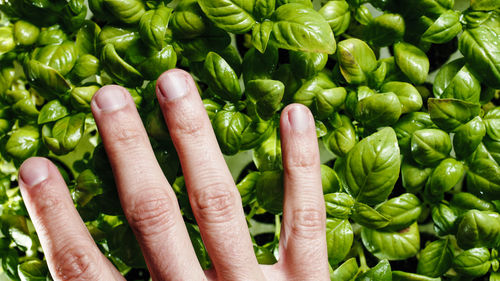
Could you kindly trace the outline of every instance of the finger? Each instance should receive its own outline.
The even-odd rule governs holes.
[[[241,199],[218,146],[212,127],[193,80],[189,74],[179,69],[166,71],[157,81],[157,95],[173,142],[179,155],[193,212],[200,227],[201,234],[213,263],[219,280],[263,280],[254,252],[241,203]]]
[[[157,161],[143,125],[131,96],[124,88],[117,86],[105,86],[98,91],[92,101],[92,110],[110,162],[112,167],[122,207],[129,223],[133,230],[141,247],[151,275],[156,280],[201,280],[205,278],[189,238],[176,198]]]
[[[29,214],[39,238],[52,276],[56,280],[125,280],[122,276],[104,256],[97,247],[75,208],[67,187],[56,166],[44,158],[30,158],[23,163],[19,172],[19,183],[22,196]]]
[[[281,252],[280,264],[282,261],[295,279],[299,280],[329,280],[326,239],[326,218],[321,181],[319,152],[316,134],[314,119],[308,108],[299,104],[294,104],[286,107],[282,112],[280,124],[283,157],[285,196],[284,194],[283,232],[280,238],[280,245]]]

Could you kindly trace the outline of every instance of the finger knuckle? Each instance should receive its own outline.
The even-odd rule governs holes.
[[[56,276],[63,280],[99,280],[98,260],[98,256],[87,248],[77,243],[68,243],[67,245],[54,253],[54,259],[56,262]]]
[[[215,182],[205,186],[194,194],[196,212],[203,221],[209,223],[222,223],[230,221],[234,218],[236,211],[236,203],[237,197],[233,187],[232,189],[227,183]]]
[[[188,136],[192,138],[201,136],[205,133],[204,128],[206,124],[202,114],[198,111],[194,110],[191,106],[183,106],[178,108],[180,114],[176,114],[171,124],[169,124],[169,130],[173,130],[173,135],[177,135],[183,137]]]
[[[156,191],[142,192],[134,197],[135,199],[131,207],[127,212],[129,223],[134,231],[144,239],[153,238],[160,233],[167,232],[174,227],[175,219],[175,212],[176,204],[172,197],[167,194],[167,192],[156,189]]]
[[[325,214],[319,210],[314,208],[307,208],[303,209],[298,209],[293,212],[293,218],[291,222],[291,230],[293,235],[300,238],[311,239],[315,239],[324,235],[324,232],[326,223]]]
[[[118,150],[122,152],[127,151],[131,148],[136,147],[139,144],[147,142],[143,128],[139,127],[131,126],[123,126],[128,122],[120,122],[124,124],[117,124],[116,129],[111,130],[109,139]]]

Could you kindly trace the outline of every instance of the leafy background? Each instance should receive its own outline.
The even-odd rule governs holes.
[[[78,210],[99,248],[129,280],[145,280],[149,278],[138,246],[119,205],[114,180],[89,107],[90,99],[100,86],[113,83],[126,86],[134,97],[160,164],[177,195],[187,227],[201,265],[207,269],[211,264],[191,211],[179,164],[155,99],[154,81],[163,71],[177,66],[190,71],[195,77],[219,143],[241,194],[258,261],[265,264],[276,263],[283,196],[281,152],[278,128],[280,109],[295,101],[309,106],[315,116],[322,161],[322,181],[327,213],[327,241],[332,280],[472,280],[476,278],[498,280],[498,248],[500,244],[500,133],[498,99],[500,84],[500,13],[498,0],[452,1],[448,0],[300,1],[268,0],[246,1],[216,0],[151,1],[133,0],[43,0],[29,1],[11,0],[0,2],[0,181],[1,225],[0,252],[3,276],[7,280],[50,280],[41,248],[17,188],[17,168],[24,159],[34,155],[49,157],[60,167]]]

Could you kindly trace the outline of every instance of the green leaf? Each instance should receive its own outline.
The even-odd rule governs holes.
[[[37,40],[40,32],[40,29],[35,25],[23,20],[19,20],[14,24],[14,28],[13,30],[16,43],[19,44],[27,46],[34,44]]]
[[[283,198],[284,194],[283,181],[283,172],[278,170],[279,171],[265,171],[261,173],[257,181],[255,186],[256,194],[257,201],[260,207],[273,214],[280,214],[283,210]]]
[[[274,130],[272,134],[255,149],[253,155],[253,161],[258,169],[259,171],[276,170],[282,170],[281,149],[281,144],[280,140],[278,136],[277,130]]]
[[[102,0],[105,7],[121,22],[127,24],[134,24],[139,22],[142,16],[145,12],[145,6],[141,0]]]
[[[31,126],[26,126],[15,130],[9,138],[5,146],[6,151],[13,157],[18,159],[23,160],[35,155],[38,149],[39,145],[39,136],[38,128]]]
[[[500,8],[500,3],[494,0],[471,0],[471,4],[470,4],[473,10],[494,10]]]
[[[58,72],[54,69],[39,62],[35,60],[31,60],[27,62],[24,68],[25,74],[28,79],[33,86],[38,89],[45,93],[46,91],[50,95],[54,94],[59,95],[66,93],[71,87],[68,81]]]
[[[210,23],[203,12],[198,4],[198,0],[183,0],[185,1],[180,1],[176,7],[169,24],[169,28],[170,27],[177,38],[194,38],[203,34],[207,29],[210,25]]]
[[[276,111],[280,109],[285,87],[281,81],[272,80],[256,79],[258,80],[252,80],[248,82],[246,87],[245,94],[250,98],[256,101],[256,108],[257,112],[262,119],[267,120],[273,116]]]
[[[351,216],[353,207],[355,203],[354,199],[346,193],[340,192],[335,193],[324,194],[324,196],[326,211],[329,216],[340,219],[347,219]]]
[[[426,166],[432,165],[448,156],[452,148],[451,143],[450,136],[446,132],[436,129],[423,129],[414,132],[411,139],[411,153],[415,161],[419,164]]]
[[[212,21],[219,27],[229,32],[238,34],[247,32],[252,28],[256,21],[254,17],[255,0],[199,0],[198,2],[201,8],[208,18]]]
[[[243,78],[246,85],[249,81],[259,79],[271,79],[274,72],[276,68],[278,61],[278,48],[269,45],[264,53],[261,53],[254,48],[252,48],[246,52],[243,61],[242,66]]]
[[[16,45],[15,45],[13,28],[9,26],[4,26],[0,27],[0,55],[2,55],[9,52],[14,49]]]
[[[48,268],[46,263],[36,259],[34,260],[29,260],[22,263],[18,265],[18,272],[19,276],[22,281],[46,281],[49,274]]]
[[[62,105],[60,101],[56,99],[48,102],[44,105],[40,111],[40,113],[38,116],[38,124],[43,124],[58,120],[70,114],[66,106]]]
[[[102,29],[95,23],[91,21],[85,21],[77,32],[75,42],[76,48],[79,55],[88,54],[97,55],[97,39]]]
[[[350,259],[346,261],[332,272],[330,276],[331,280],[346,281],[353,281],[356,276],[358,272],[358,266],[356,260],[356,258],[350,258]]]
[[[353,206],[353,211],[351,217],[355,222],[365,227],[372,229],[379,229],[383,228],[389,224],[391,220],[391,218],[384,215],[379,212],[373,208],[365,204],[359,202],[355,202]]]
[[[500,166],[486,149],[485,144],[479,144],[475,152],[467,159],[468,167],[466,181],[467,179],[467,186],[469,191],[481,197],[486,196],[491,200],[496,200],[500,199]]]
[[[240,194],[242,201],[243,206],[245,206],[249,204],[255,200],[255,194],[256,188],[255,188],[257,181],[260,176],[260,172],[251,172],[243,178],[236,186]]]
[[[331,193],[340,191],[340,185],[338,177],[336,173],[333,169],[326,165],[321,164],[321,174],[322,184],[323,194]]]
[[[275,130],[275,126],[274,122],[270,121],[265,121],[258,119],[254,120],[243,130],[241,138],[241,143],[240,150],[246,150],[254,148],[259,145],[264,141],[268,139]]]
[[[168,45],[161,50],[145,60],[137,67],[139,71],[143,76],[147,80],[154,80],[158,78],[161,74],[167,70],[175,67],[177,62],[177,57],[176,53],[171,45]]]
[[[363,124],[363,126],[370,128],[376,128],[391,125],[397,122],[401,115],[403,106],[400,102],[398,96],[391,92],[389,93],[375,94],[360,100],[357,104],[355,111],[355,118]]]
[[[58,120],[51,128],[49,126],[45,125],[42,130],[42,134],[44,142],[49,149],[58,155],[65,154],[73,150],[80,141],[82,137],[84,131],[85,119],[85,113],[79,113],[79,114],[68,116]]]
[[[420,94],[416,88],[409,83],[401,82],[392,81],[394,82],[388,82],[382,85],[380,90],[387,93],[391,92],[397,95],[402,107],[401,112],[403,114],[420,110],[423,104],[422,98]]]
[[[328,150],[340,157],[343,157],[353,148],[357,141],[356,133],[351,121],[347,116],[341,114],[340,119],[340,125],[329,131],[327,135],[323,137],[323,142]]]
[[[385,226],[383,230],[388,231],[398,231],[408,227],[412,224],[417,221],[422,212],[423,208],[421,203],[417,196],[410,193],[405,193],[397,197],[391,199],[377,206],[376,210],[382,215],[390,219],[389,224]]]
[[[304,52],[294,51],[289,52],[290,60],[291,67],[293,68],[295,73],[297,77],[306,78],[313,77],[322,70],[323,70],[326,64],[328,59],[328,55],[321,53]]]
[[[420,252],[420,256],[417,267],[417,273],[431,277],[439,277],[443,275],[451,266],[453,258],[453,252],[451,247],[449,238],[434,241],[430,243]]]
[[[354,236],[353,232],[352,227],[348,220],[344,219],[328,218],[326,224],[326,238],[328,250],[328,256],[330,265],[335,265],[345,259],[351,248],[353,241]]]
[[[356,281],[370,281],[374,280],[381,281],[392,281],[392,275],[390,263],[385,259],[383,259],[374,267],[369,270],[358,277],[357,276]]]
[[[463,249],[467,249],[479,247],[498,247],[500,244],[500,216],[498,213],[489,211],[469,210],[464,215],[458,227],[458,231],[456,235],[458,245]]]
[[[65,75],[70,72],[74,65],[76,61],[77,57],[77,51],[74,42],[68,41],[64,41],[63,43],[56,45],[48,45],[41,48],[35,50],[33,54],[34,59],[54,69],[62,75]]]
[[[345,177],[347,185],[346,191],[358,201],[370,204],[376,204],[385,200],[391,192],[398,178],[400,165],[400,153],[395,133],[392,128],[385,128],[380,131],[369,136],[362,140],[351,149],[346,156]]]
[[[434,223],[434,228],[436,232],[439,236],[443,236],[449,234],[455,233],[457,226],[456,222],[458,217],[454,209],[442,203],[440,203],[432,208],[431,212],[432,216],[432,219]]]
[[[169,19],[172,13],[172,9],[167,7],[159,7],[159,8],[145,12],[142,16],[139,23],[139,33],[143,41],[148,45],[160,50],[164,48],[166,44],[165,40]]]
[[[486,131],[486,132],[491,139],[496,141],[500,141],[500,107],[497,107],[487,112],[484,117],[484,123]]]
[[[417,223],[414,223],[409,227],[398,232],[384,232],[363,227],[361,234],[362,240],[365,248],[379,259],[398,260],[402,260],[410,258],[417,254],[420,248],[420,237]]]
[[[112,44],[117,53],[124,55],[132,46],[138,42],[140,38],[139,33],[131,29],[122,28],[105,25],[102,29],[98,36],[97,42],[98,44],[98,49],[102,49],[108,44]]]
[[[480,105],[455,99],[439,99],[429,98],[428,103],[429,111],[432,121],[442,129],[449,132],[454,130],[461,125],[467,123],[475,117],[479,115],[480,111]]]
[[[453,98],[474,103],[478,103],[479,101],[481,90],[481,86],[479,81],[469,70],[465,65],[465,61],[462,59],[458,59],[447,64],[440,68],[433,85],[433,89],[434,95],[438,98]]]
[[[392,45],[395,42],[401,40],[405,32],[405,24],[404,20],[402,16],[398,14],[385,13],[375,18],[374,20],[370,21],[365,31],[365,40],[370,43],[370,45],[379,47]]]
[[[276,9],[271,19],[273,21],[272,38],[274,44],[281,48],[296,51],[300,51],[315,52],[331,54],[335,53],[336,47],[336,42],[332,30],[324,18],[316,11],[300,4],[291,3],[283,5]]]
[[[495,205],[487,201],[481,199],[477,197],[470,193],[465,192],[461,192],[453,195],[451,202],[450,202],[453,207],[461,209],[465,211],[470,209],[474,209],[482,211],[496,211]]]
[[[408,43],[400,42],[394,44],[394,52],[395,60],[397,65],[406,76],[415,84],[421,84],[426,81],[429,70],[429,61],[425,53],[421,50],[415,46]]]
[[[220,110],[215,116],[213,122],[214,131],[218,142],[222,152],[227,155],[231,155],[236,154],[240,150],[242,134],[244,130],[249,124],[251,120],[248,116],[240,112],[224,110]]]
[[[453,267],[457,272],[466,276],[475,277],[479,277],[485,275],[489,270],[491,265],[490,258],[490,251],[486,248],[472,248],[461,253],[454,258],[453,263]]]
[[[460,126],[455,130],[455,134],[453,140],[453,145],[456,155],[458,159],[464,159],[473,153],[476,149],[483,139],[486,133],[486,129],[483,121],[478,115],[475,118],[465,124]]]
[[[98,91],[100,87],[98,86],[92,85],[94,86],[78,87],[74,87],[71,91],[70,96],[71,94],[71,98],[70,100],[73,107],[80,110],[86,110],[90,109],[90,105],[93,95]]]
[[[377,66],[377,63],[375,55],[371,48],[363,41],[353,38],[341,41],[338,45],[337,58],[339,62],[341,72],[346,81],[351,84],[358,85],[363,85],[368,83],[369,75],[374,71]]]
[[[349,26],[351,19],[351,14],[349,9],[349,5],[346,1],[342,0],[338,1],[329,1],[324,5],[320,8],[319,12],[326,20],[330,26],[333,32],[336,36],[340,35],[346,31]]]
[[[114,45],[110,44],[106,44],[102,52],[101,57],[102,64],[107,72],[116,82],[129,86],[136,86],[142,83],[143,78],[140,72],[138,71],[119,56],[115,49]]]
[[[220,56],[216,53],[212,52],[209,52],[205,60],[204,65],[205,73],[207,81],[212,89],[222,98],[231,101],[235,101],[239,100],[242,94],[240,86],[237,75],[227,62]]]
[[[76,60],[75,65],[72,70],[72,73],[79,77],[81,79],[83,79],[96,74],[98,73],[100,65],[100,63],[98,59],[92,55],[88,54],[86,54],[81,56]]]
[[[401,178],[403,187],[409,192],[415,193],[421,190],[424,186],[433,169],[428,167],[422,167],[411,160],[410,157],[404,157],[401,167]]]
[[[396,133],[398,139],[398,143],[403,153],[410,153],[410,147],[411,137],[414,132],[421,129],[430,128],[434,126],[429,114],[424,112],[413,112],[402,116],[398,121],[393,127]]]
[[[302,84],[302,86],[297,90],[293,96],[293,102],[301,103],[311,108],[311,110],[318,119],[324,119],[332,115],[336,109],[340,107],[344,102],[346,96],[346,92],[345,88],[337,86],[326,73],[320,72],[320,73],[308,81]]]
[[[262,53],[264,53],[267,47],[271,34],[273,27],[273,22],[269,21],[263,21],[265,22],[255,24],[252,31],[252,45],[258,50]]]
[[[440,162],[438,166],[434,170],[430,176],[426,188],[428,194],[435,198],[442,198],[444,193],[451,190],[462,178],[464,174],[465,170],[463,164],[453,158],[447,158]]]
[[[413,273],[409,273],[401,271],[393,271],[392,274],[393,281],[440,281],[443,279],[439,278],[433,278]]]
[[[462,31],[462,26],[460,23],[460,14],[453,10],[448,10],[439,16],[439,17],[422,35],[421,40],[432,43],[441,44],[448,42],[456,36]]]
[[[493,30],[485,26],[479,26],[479,27],[465,30],[460,37],[459,42],[459,50],[464,56],[471,70],[484,82],[491,87],[500,88],[500,53],[497,48],[500,44],[500,35]]]

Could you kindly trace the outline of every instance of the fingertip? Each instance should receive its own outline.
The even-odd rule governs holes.
[[[292,132],[300,133],[308,130],[314,126],[314,119],[311,112],[310,112],[309,108],[301,104],[296,103],[286,106],[282,112],[281,119],[281,126],[283,126],[291,129]]]
[[[157,80],[156,88],[156,92],[158,99],[167,101],[176,99],[184,96],[188,94],[191,89],[194,82],[191,75],[187,72],[181,69],[170,69],[163,73]]]
[[[91,102],[91,107],[94,112],[99,111],[110,112],[118,110],[126,106],[128,102],[129,92],[123,87],[116,85],[107,85],[100,88],[94,95]]]
[[[19,176],[20,186],[24,187],[29,188],[36,186],[49,178],[49,167],[50,161],[45,158],[41,157],[33,157],[24,161],[19,170]]]

